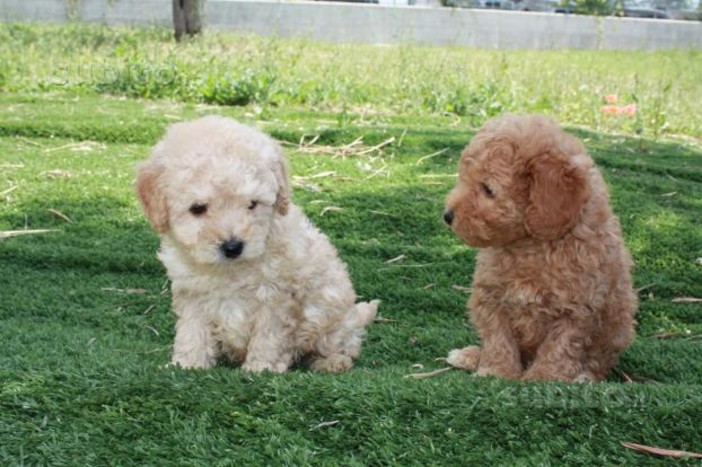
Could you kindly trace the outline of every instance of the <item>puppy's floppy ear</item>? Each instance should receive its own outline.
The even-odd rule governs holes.
[[[162,169],[160,165],[150,161],[140,164],[137,168],[137,173],[136,190],[143,209],[146,216],[154,229],[159,233],[165,233],[168,228],[168,212],[165,197],[158,182]]]
[[[545,240],[554,240],[565,234],[575,225],[579,218],[581,210],[590,193],[588,178],[588,167],[586,155],[567,158],[563,156],[546,153],[534,159],[528,167],[530,182],[529,199],[525,217],[525,226],[528,233],[534,237]]]
[[[291,194],[291,189],[289,181],[288,168],[287,162],[281,148],[276,148],[278,157],[273,163],[273,170],[278,187],[278,192],[274,206],[280,215],[285,215],[288,213]]]

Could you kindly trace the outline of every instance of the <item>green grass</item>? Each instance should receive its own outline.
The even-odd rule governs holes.
[[[50,70],[38,57],[57,53],[56,60],[107,53],[108,44],[149,47],[136,39],[153,40],[168,48],[165,31],[3,25],[2,34],[25,34],[26,56],[0,66],[26,68],[24,75],[10,73],[0,97],[0,230],[57,229],[51,233],[0,240],[0,465],[519,465],[696,464],[692,461],[668,461],[624,449],[622,441],[702,452],[702,311],[699,304],[673,302],[676,297],[702,297],[702,146],[691,129],[685,139],[603,132],[600,125],[566,118],[569,130],[581,137],[602,169],[636,264],[635,285],[642,288],[638,338],[608,382],[594,385],[507,382],[456,371],[420,381],[403,376],[442,367],[433,359],[477,339],[464,314],[467,295],[453,285],[469,287],[475,251],[464,246],[441,224],[442,199],[452,186],[458,155],[473,133],[471,118],[412,106],[398,108],[368,84],[391,85],[386,68],[358,82],[358,74],[347,77],[349,87],[366,91],[374,112],[338,111],[333,108],[350,95],[315,103],[252,103],[237,107],[211,107],[196,97],[142,100],[102,95],[88,84],[64,88],[31,84],[33,79]],[[380,315],[388,320],[372,324],[358,367],[343,375],[329,376],[296,369],[284,375],[251,375],[226,365],[204,372],[161,368],[169,360],[174,324],[164,271],[155,256],[158,240],[145,221],[133,193],[134,165],[145,157],[168,123],[209,113],[225,114],[259,126],[284,142],[294,177],[294,198],[317,225],[330,236],[348,265],[360,296],[382,299]],[[349,67],[342,57],[426,53],[413,47],[379,49],[306,43],[304,59],[311,71],[333,64]],[[218,36],[204,40],[261,55],[271,43],[279,50],[293,50],[297,42]],[[365,147],[392,142],[358,157],[319,153],[321,146],[341,147],[362,136]],[[475,53],[489,60],[527,61],[523,56],[557,62],[560,55]],[[689,101],[676,107],[689,128],[699,128],[699,120]],[[613,54],[587,54],[592,70],[608,68]],[[196,41],[182,55],[204,70],[207,64],[189,54],[206,49]],[[313,147],[300,147],[300,139],[320,135]],[[659,59],[674,62],[687,53],[659,54]],[[437,55],[465,55],[461,50],[437,49]],[[700,95],[700,84],[687,84],[692,95]],[[8,53],[7,43],[0,40],[0,56]]]
[[[15,92],[58,90],[225,105],[251,105],[254,111],[265,116],[271,108],[297,106],[331,113],[339,124],[362,120],[377,120],[389,115],[398,116],[450,115],[475,128],[487,118],[508,111],[548,113],[563,121],[596,129],[657,137],[665,134],[702,136],[702,119],[696,117],[702,94],[699,78],[702,74],[702,53],[698,50],[657,52],[607,51],[488,51],[459,48],[420,47],[409,44],[393,47],[362,45],[325,45],[301,39],[285,40],[209,32],[198,40],[175,45],[170,31],[163,29],[131,29],[81,25],[51,26],[0,23],[0,90]],[[605,95],[618,95],[619,104],[637,104],[636,117],[606,116],[601,110]]]

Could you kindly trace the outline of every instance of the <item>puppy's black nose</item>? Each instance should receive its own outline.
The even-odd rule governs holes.
[[[449,225],[451,225],[454,219],[454,212],[452,211],[445,211],[443,215],[444,221]]]
[[[244,243],[233,236],[232,238],[222,243],[220,246],[222,253],[226,258],[234,259],[240,256],[244,248]]]

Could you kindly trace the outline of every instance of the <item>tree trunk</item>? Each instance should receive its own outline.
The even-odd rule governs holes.
[[[173,16],[176,41],[180,41],[184,35],[194,36],[201,33],[202,29],[201,10],[201,5],[204,0],[173,0]]]

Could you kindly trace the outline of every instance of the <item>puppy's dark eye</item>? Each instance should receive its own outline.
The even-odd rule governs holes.
[[[256,200],[252,200],[249,205],[248,209],[251,210],[255,209],[257,207],[258,203],[258,201]]]
[[[481,186],[481,188],[483,192],[486,196],[490,198],[494,198],[495,194],[494,190],[491,187],[484,183],[482,183]]]
[[[189,211],[190,213],[196,216],[198,216],[202,215],[206,213],[208,208],[207,204],[203,203],[194,203],[190,206]]]

